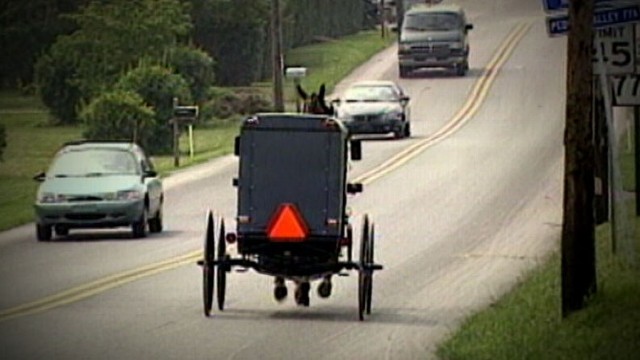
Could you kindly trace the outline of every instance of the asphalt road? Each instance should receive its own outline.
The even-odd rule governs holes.
[[[37,243],[33,224],[0,233],[0,356],[4,359],[400,359],[430,358],[436,345],[468,315],[492,303],[558,245],[561,219],[566,40],[547,38],[541,4],[527,0],[460,1],[472,22],[470,72],[464,79],[434,71],[399,80],[394,47],[382,52],[338,85],[337,92],[356,79],[392,79],[400,82],[411,96],[413,138],[402,140],[377,139],[364,142],[364,160],[353,164],[351,177],[365,183],[365,192],[349,199],[357,231],[364,213],[372,217],[376,225],[376,260],[386,267],[374,276],[373,313],[363,323],[357,320],[357,276],[334,278],[334,296],[320,300],[313,291],[310,308],[296,306],[291,298],[279,305],[272,297],[272,278],[252,273],[231,273],[227,280],[226,310],[207,319],[202,315],[201,272],[195,261],[200,258],[207,208],[226,219],[228,228],[234,228],[236,197],[231,181],[238,169],[235,157],[224,157],[165,179],[166,197],[165,217],[166,231],[139,241],[130,239],[128,231],[73,232],[69,238],[49,243]]]

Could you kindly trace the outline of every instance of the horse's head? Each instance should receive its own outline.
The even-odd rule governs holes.
[[[299,95],[303,100],[303,112],[312,114],[329,115],[334,115],[334,110],[333,106],[327,105],[325,99],[325,86],[326,85],[322,84],[319,89],[318,93],[311,93],[310,95],[299,85],[297,85],[297,91]]]

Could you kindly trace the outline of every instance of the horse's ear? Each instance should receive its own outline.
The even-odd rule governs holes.
[[[297,91],[299,95],[302,99],[307,100],[308,96],[308,95],[302,88],[298,83],[296,86]]]
[[[320,99],[324,99],[325,93],[325,87],[324,83],[322,84],[321,85],[319,90],[319,94],[318,95]]]

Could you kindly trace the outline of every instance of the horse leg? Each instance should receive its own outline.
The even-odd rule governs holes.
[[[317,289],[318,295],[322,298],[327,298],[331,296],[332,286],[331,279],[331,275],[326,275],[323,279],[319,285]]]
[[[310,285],[308,281],[302,281],[300,282],[296,282],[295,299],[297,304],[303,306],[309,306],[310,302],[309,293],[310,289]]]
[[[279,302],[283,301],[287,296],[288,291],[283,277],[275,277],[275,282],[274,295],[275,299]]]

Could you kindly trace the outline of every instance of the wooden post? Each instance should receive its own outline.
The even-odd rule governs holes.
[[[284,112],[283,85],[283,67],[282,48],[281,25],[280,0],[272,0],[271,29],[272,53],[272,57],[273,65],[272,63],[274,110],[277,112]]]
[[[302,111],[300,101],[300,96],[298,95],[297,88],[298,87],[300,83],[300,79],[298,78],[294,78],[294,86],[296,90],[294,91],[295,95],[296,112],[299,113]]]
[[[594,5],[592,0],[574,0],[570,2],[569,15],[570,28],[568,44],[566,122],[564,142],[565,146],[565,164],[562,235],[561,244],[561,269],[562,315],[565,317],[585,306],[587,298],[596,291],[595,246],[594,201],[594,156],[592,110],[592,81],[593,71],[592,67],[593,21]]]
[[[174,163],[174,167],[179,167],[179,126],[177,116],[173,115],[171,120],[173,131],[173,147]],[[178,105],[178,98],[173,98],[173,112],[171,113],[175,114],[175,110]]]

